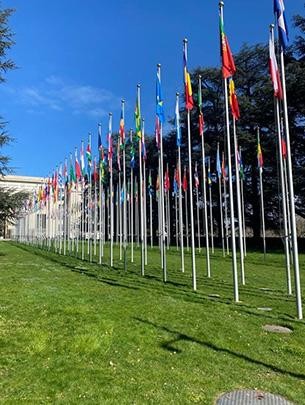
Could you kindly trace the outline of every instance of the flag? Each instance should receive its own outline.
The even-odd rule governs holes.
[[[187,42],[185,39],[183,47],[183,55],[184,75],[184,81],[185,101],[185,106],[187,110],[192,110],[192,109],[194,105],[192,93],[192,88],[190,75],[187,69]]]
[[[117,142],[117,162],[118,170],[120,173],[121,169],[120,152],[121,146],[121,138],[120,134],[119,134]]]
[[[179,187],[177,181],[177,170],[176,168],[174,172],[173,185],[173,191],[174,195],[177,195],[179,190]]]
[[[75,169],[76,179],[79,180],[81,179],[81,169],[78,159],[77,153],[77,149],[75,149]]]
[[[76,181],[76,178],[73,166],[72,157],[72,153],[70,156],[70,173],[69,171],[70,177],[69,176],[70,183],[70,187],[71,189],[73,185]]]
[[[153,188],[152,181],[151,172],[149,172],[148,183],[148,192],[150,196],[153,196]]]
[[[283,129],[283,126],[281,129],[281,143],[282,153],[283,159],[286,159],[287,157],[287,146],[285,137]]]
[[[122,102],[121,108],[120,125],[119,132],[121,144],[124,148],[125,144],[125,130],[124,113],[124,102]]]
[[[278,98],[279,99],[283,99],[282,85],[281,84],[280,73],[278,67],[274,46],[274,42],[272,37],[272,33],[270,31],[269,42],[269,70],[273,86],[274,92],[274,97]]]
[[[168,192],[170,189],[170,184],[169,171],[168,167],[167,167],[164,178],[164,188],[165,192]]]
[[[204,130],[204,119],[202,111],[202,97],[201,84],[201,80],[199,77],[198,94],[198,99],[199,117],[199,135],[202,136],[203,136]]]
[[[147,158],[147,154],[145,140],[144,129],[142,132],[142,154],[143,160],[145,160],[146,162]]]
[[[227,78],[232,76],[236,73],[236,69],[234,61],[227,38],[224,32],[224,28],[222,20],[220,15],[220,38],[221,46],[222,68],[223,78]]]
[[[108,135],[108,160],[111,161],[112,159],[113,153],[112,136],[112,116],[113,115],[109,114]]]
[[[60,164],[58,174],[58,181],[60,188],[62,187],[63,183],[63,177],[62,164]]]
[[[106,161],[106,157],[104,152],[104,148],[102,146],[100,154],[100,171],[101,181],[104,183],[106,179],[105,176],[105,168],[107,164]]]
[[[94,158],[94,165],[93,176],[93,180],[95,184],[98,180],[98,172],[97,167],[96,158]]]
[[[137,93],[136,103],[135,110],[135,133],[138,139],[141,139],[142,133],[141,123],[141,119],[140,100],[140,89],[138,86]]]
[[[157,199],[159,198],[160,188],[159,175],[158,173],[156,180],[156,197]]]
[[[227,176],[227,172],[225,162],[225,157],[223,152],[222,154],[222,168],[221,166],[222,171],[222,175],[224,180],[226,180]]]
[[[131,144],[130,153],[130,164],[131,168],[133,168],[134,170],[135,166],[135,151],[133,143]]]
[[[156,114],[161,124],[163,124],[165,120],[164,113],[163,99],[162,97],[161,78],[160,67],[158,67],[157,70],[156,90]]]
[[[100,122],[98,125],[98,151],[101,151],[102,145],[102,127]]]
[[[175,116],[176,134],[176,141],[177,147],[181,147],[182,140],[181,137],[180,117],[179,104],[179,96],[177,95],[176,99]]]
[[[160,122],[158,116],[156,116],[155,125],[155,135],[156,145],[159,150],[160,147]]]
[[[229,83],[229,98],[231,110],[233,116],[235,120],[238,120],[240,118],[240,114],[238,100],[235,91],[235,86],[234,82],[232,78],[230,78]]]
[[[284,51],[287,48],[289,41],[288,27],[285,15],[285,11],[284,0],[274,0],[274,13],[276,14],[278,27],[279,37],[280,43]]]
[[[208,167],[207,174],[208,186],[211,187],[212,185],[212,180],[210,166],[210,158],[208,158]]]
[[[91,174],[92,158],[90,140],[90,135],[89,138],[86,150],[87,164],[87,169],[88,175],[90,178]]]
[[[257,151],[257,157],[258,163],[258,167],[261,171],[263,168],[263,163],[264,165],[263,158],[262,150],[261,148],[260,141],[258,138]]]
[[[182,185],[183,191],[186,192],[188,187],[188,183],[187,179],[186,168],[184,168],[184,173]]]
[[[82,141],[81,145],[80,162],[81,167],[81,171],[83,178],[85,175],[85,168],[84,151],[84,146]]]
[[[197,167],[197,163],[196,161],[195,167],[194,178],[195,188],[198,189],[199,187],[199,177]]]
[[[220,145],[217,145],[217,149],[216,162],[216,169],[218,178],[221,178],[222,172],[220,159],[219,146]]]

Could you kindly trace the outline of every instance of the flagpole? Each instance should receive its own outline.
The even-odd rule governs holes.
[[[165,173],[166,179],[166,186],[165,195],[166,221],[166,226],[167,244],[167,250],[169,250],[170,244],[170,230],[171,226],[170,221],[169,202],[169,183],[168,185],[169,179],[169,173],[168,164],[167,162],[166,171],[166,175]]]
[[[210,261],[209,240],[208,224],[207,207],[207,203],[206,182],[206,178],[205,155],[204,132],[204,128],[202,128],[201,139],[202,164],[203,189],[203,198],[204,220],[205,233],[206,249],[206,269],[207,277],[211,277]],[[198,93],[201,97],[202,92],[202,88],[201,75],[199,75],[198,89]],[[200,114],[202,114],[201,107],[202,106],[199,106],[200,110]]]
[[[150,189],[149,197],[150,201],[150,236],[151,248],[153,248],[153,232],[152,215],[152,190]],[[152,184],[151,169],[149,173],[150,183],[150,187],[152,187]]]
[[[175,232],[176,246],[176,250],[179,251],[179,243],[178,238],[179,240],[178,229],[178,205],[177,196],[177,192],[175,192]]]
[[[210,220],[210,226],[211,244],[211,249],[213,255],[214,253],[214,240],[213,221],[213,215],[212,196],[212,182],[210,176],[210,156],[208,159],[208,171],[209,177],[208,175],[209,189],[209,202]]]
[[[222,194],[221,177],[222,173],[221,172],[221,168],[218,168],[217,166],[218,183],[219,193],[219,205],[220,213],[221,231],[222,249],[223,253],[223,257],[225,257],[225,245],[224,236],[223,217],[223,209]],[[220,160],[219,143],[218,141],[217,146],[217,155],[219,160]],[[220,162],[217,163],[220,165]]]
[[[186,247],[188,253],[189,251],[189,230],[188,213],[188,197],[187,193],[188,193],[187,189],[184,190],[185,204],[185,213],[186,231]],[[186,174],[186,167],[184,167],[184,170]]]
[[[184,272],[184,243],[183,238],[184,234],[183,229],[183,217],[182,196],[182,183],[181,162],[181,143],[179,139],[178,146],[178,172],[179,182],[178,186],[179,198],[179,224],[180,242],[181,264],[181,271]],[[176,93],[176,97],[177,109],[179,113],[179,93]],[[178,129],[180,130],[180,125]]]
[[[222,154],[222,159],[224,167],[223,179],[224,193],[224,209],[225,221],[224,219],[225,224],[226,250],[228,256],[229,254],[229,238],[228,219],[228,214],[227,199],[226,174],[225,159],[224,161],[225,157],[224,151]]]
[[[229,116],[228,93],[228,87],[227,78],[224,78],[225,105],[226,117],[226,136],[227,146],[228,164],[229,186],[230,212],[231,228],[232,250],[232,269],[233,273],[234,293],[234,298],[235,302],[239,302],[239,296],[238,277],[237,270],[236,251],[235,228],[234,205],[233,194],[232,171],[231,157],[230,130]],[[221,22],[223,25],[223,12],[224,2],[222,1],[219,2]]]
[[[126,149],[125,136],[125,101],[123,98],[121,101],[121,107],[123,123],[122,133],[123,159],[123,251],[124,269],[125,273],[127,270],[127,204],[126,206],[127,202],[126,179],[126,152],[125,147]]]
[[[300,277],[299,266],[298,247],[297,234],[296,224],[295,205],[295,198],[293,181],[291,152],[290,135],[288,113],[287,103],[286,86],[285,74],[284,51],[282,46],[280,52],[281,68],[282,78],[283,96],[284,118],[286,138],[287,148],[287,167],[289,194],[290,209],[291,221],[292,243],[293,252],[295,287],[297,314],[299,320],[303,319],[302,303],[301,292]]]
[[[245,217],[245,213],[244,194],[244,175],[243,173],[243,177],[240,177],[241,195],[242,214],[243,228],[244,249],[244,256],[245,258],[247,254],[246,249],[246,228]],[[242,150],[240,146],[240,155],[241,157]]]
[[[265,219],[264,206],[263,187],[263,182],[262,175],[263,169],[259,164],[259,176],[260,192],[261,212],[261,229],[263,236],[263,244],[264,258],[265,260],[266,252],[266,243],[265,224]],[[260,129],[257,125],[257,144],[260,145]]]
[[[143,217],[144,223],[143,221],[144,229],[144,251],[145,265],[147,265],[147,216],[146,195],[146,189],[147,191],[146,184],[146,157],[144,154],[144,150],[143,153],[143,191],[142,189],[143,195]],[[145,148],[145,132],[144,128],[145,124],[145,120],[143,118],[142,120],[142,128],[143,144],[143,148]]]
[[[197,236],[198,250],[199,254],[201,252],[200,239],[200,228],[199,211],[199,192],[198,194],[199,183],[195,184],[196,194],[196,202],[197,220]],[[195,172],[197,177],[196,182],[200,181],[199,180],[198,178],[197,165],[197,160],[195,163]]]
[[[245,285],[245,281],[244,260],[244,251],[243,228],[243,223],[241,205],[241,199],[240,180],[239,167],[238,154],[238,150],[236,130],[236,120],[234,116],[232,117],[233,123],[233,137],[234,147],[235,161],[236,191],[237,206],[238,214],[239,239],[240,257],[240,261],[241,281],[242,285]]]
[[[167,262],[166,258],[165,237],[166,237],[165,232],[165,218],[164,195],[164,177],[163,154],[163,124],[160,120],[160,173],[159,177],[160,183],[160,198],[161,200],[160,205],[161,211],[160,209],[161,217],[161,253],[163,260],[163,281],[167,283]],[[157,64],[157,74],[161,81],[161,64]]]
[[[103,200],[102,195],[103,190],[102,189],[102,184],[101,167],[99,167],[99,262],[100,266],[102,263],[102,251],[103,247],[102,234],[102,213],[103,209],[102,204]],[[101,165],[101,155],[100,158],[100,164],[99,166]]]
[[[112,113],[109,113],[109,128],[108,137],[109,145],[108,143],[109,148],[108,152],[109,156],[109,160],[110,182],[110,203],[109,201],[110,209],[110,266],[113,267],[113,247],[114,221],[113,214],[114,216],[113,203],[113,177],[112,156],[112,138],[111,140],[112,134]]]
[[[131,219],[131,263],[135,262],[134,261],[134,214],[134,197],[133,199],[134,193],[134,185],[133,172],[133,168],[131,164],[130,184],[130,199]],[[130,133],[130,141],[132,146],[131,146],[133,149],[133,132],[131,128]]]
[[[145,268],[144,246],[144,223],[143,200],[143,172],[142,149],[142,138],[143,134],[142,132],[142,128],[140,129],[141,133],[139,139],[138,145],[139,147],[139,171],[140,183],[138,196],[141,198],[139,198],[140,208],[140,238],[141,260],[141,275],[143,276],[145,275],[144,266]],[[140,86],[138,83],[137,88],[137,98],[138,106],[140,106]]]

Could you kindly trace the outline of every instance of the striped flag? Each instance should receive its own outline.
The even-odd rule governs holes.
[[[240,118],[240,114],[238,100],[235,91],[235,86],[234,82],[232,78],[230,78],[229,83],[229,98],[231,110],[233,116],[235,120],[238,120]]]
[[[197,162],[196,161],[195,167],[194,178],[195,188],[198,189],[199,187],[199,178],[197,166]]]
[[[289,42],[289,36],[286,18],[285,15],[285,11],[284,0],[274,0],[274,12],[276,15],[277,20],[278,28],[280,43],[284,51],[287,47]]]
[[[194,103],[192,93],[192,88],[190,75],[187,69],[187,42],[188,41],[184,40],[183,47],[183,55],[184,75],[184,80],[185,100],[185,106],[187,110],[192,110],[194,106]]]
[[[77,149],[75,149],[75,169],[76,179],[79,181],[81,178],[81,169],[78,159]]]
[[[134,113],[135,121],[135,132],[138,139],[141,139],[142,135],[142,129],[141,124],[142,120],[141,118],[140,99],[140,89],[138,86],[137,90],[137,94],[135,110],[135,115]]]
[[[184,168],[184,174],[182,184],[183,191],[186,192],[188,188],[188,183],[187,179],[186,168]]]
[[[278,67],[274,46],[274,42],[272,37],[272,33],[270,31],[269,42],[269,70],[273,86],[274,92],[274,97],[278,98],[279,99],[283,99],[282,85],[281,84],[280,73]]]
[[[262,151],[260,141],[258,138],[257,151],[257,155],[258,167],[261,171],[263,170],[263,166],[264,164]]]
[[[157,70],[156,89],[156,114],[159,119],[160,123],[163,124],[165,120],[164,112],[163,99],[162,95],[161,78],[160,70],[159,65]]]

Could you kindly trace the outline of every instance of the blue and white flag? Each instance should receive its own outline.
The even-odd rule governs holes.
[[[289,42],[289,37],[287,23],[285,15],[285,11],[284,0],[274,0],[274,13],[276,14],[278,27],[279,37],[280,43],[284,51],[287,47]]]

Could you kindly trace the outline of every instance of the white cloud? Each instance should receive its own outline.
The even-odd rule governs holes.
[[[35,109],[49,108],[55,111],[63,111],[68,109],[73,114],[85,114],[96,118],[106,116],[110,110],[117,109],[120,104],[120,98],[116,96],[111,92],[105,89],[95,87],[88,85],[81,84],[67,83],[61,78],[56,76],[51,76],[38,86],[24,87],[18,90],[14,89],[13,93],[18,94],[18,100],[28,107],[28,111],[35,111]]]

